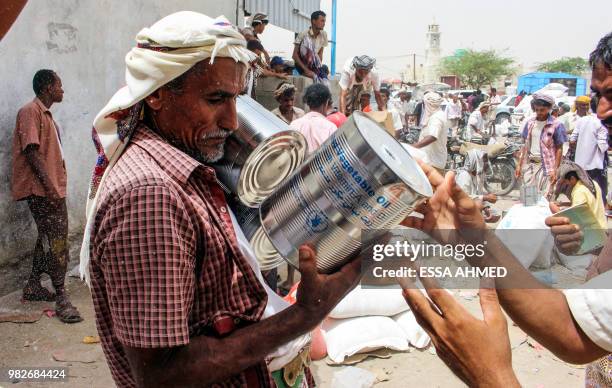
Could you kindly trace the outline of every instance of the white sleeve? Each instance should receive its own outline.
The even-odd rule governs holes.
[[[580,129],[579,125],[578,127],[577,125],[570,135],[570,139],[569,140],[573,142],[577,141],[579,135]],[[568,130],[568,128],[565,129]]]
[[[609,134],[607,128],[602,125],[601,125],[597,131],[597,140],[598,146],[601,151],[605,153],[609,146],[608,141]]]
[[[350,84],[350,78],[351,78],[348,72],[344,71],[343,71],[340,78],[339,85],[343,90],[347,90]]]
[[[573,289],[564,291],[569,307],[574,318],[580,327],[592,341],[604,350],[612,352],[612,289],[610,289],[612,282],[612,271],[607,271],[584,284],[581,289]]]
[[[429,120],[427,127],[424,130],[424,136],[432,136],[439,140],[442,136],[446,136],[445,131],[444,125],[444,121],[438,117],[432,116]]]
[[[468,124],[477,127],[478,123],[478,119],[477,119],[475,114],[470,114],[468,121]]]

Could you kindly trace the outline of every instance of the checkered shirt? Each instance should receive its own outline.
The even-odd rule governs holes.
[[[556,147],[562,147],[563,143],[567,141],[566,129],[561,122],[552,116],[549,116],[540,136],[539,142],[542,162],[542,165],[546,176],[550,176],[555,169],[556,159]],[[536,118],[534,117],[528,120],[525,124],[522,131],[522,136],[525,140],[525,149],[529,152],[533,140],[531,135],[532,131],[536,124]]]
[[[213,322],[227,316],[243,322],[255,322],[260,320],[267,302],[267,295],[239,248],[223,193],[215,178],[214,170],[203,165],[171,145],[146,127],[142,126],[136,130],[129,146],[109,174],[101,189],[91,245],[91,261],[90,266],[92,293],[97,325],[105,355],[115,382],[120,387],[136,387],[123,345],[138,348],[167,348],[189,344],[191,336],[210,335]],[[264,360],[255,367],[262,387],[275,386]],[[243,372],[213,386],[230,387],[247,385]]]

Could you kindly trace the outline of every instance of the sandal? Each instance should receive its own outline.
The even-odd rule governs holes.
[[[64,323],[77,323],[83,321],[83,319],[78,311],[68,300],[65,300],[60,302],[56,302],[56,316]]]
[[[22,298],[26,301],[44,301],[51,302],[56,300],[56,294],[50,291],[39,283],[28,282],[23,290],[23,294]]]

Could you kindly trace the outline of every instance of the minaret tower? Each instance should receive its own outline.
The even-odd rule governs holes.
[[[424,83],[430,83],[439,82],[440,45],[440,34],[439,26],[435,21],[428,26],[428,31],[426,35],[427,45],[426,43],[425,64],[425,72]]]

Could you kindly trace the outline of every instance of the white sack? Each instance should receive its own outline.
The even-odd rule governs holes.
[[[403,296],[401,288],[362,288],[358,286],[345,296],[329,315],[329,317],[337,319],[358,317],[363,316],[392,316],[410,309]]]
[[[496,230],[496,234],[522,264],[526,269],[533,265],[535,268],[549,268],[551,265],[551,260],[554,244],[554,240],[549,229],[545,224],[545,219],[552,214],[546,201],[542,201],[535,206],[524,207],[521,203],[511,207],[506,215],[500,222]]]
[[[405,334],[408,341],[411,345],[415,347],[420,349],[424,348],[428,346],[430,342],[430,338],[423,328],[418,324],[414,315],[413,311],[406,311],[393,317],[393,319],[399,326]]]
[[[371,316],[367,317],[363,317],[344,319],[333,319],[329,318],[324,321],[321,328],[327,347],[328,357],[336,363],[342,363],[345,358],[355,354],[367,352],[382,348],[387,348],[400,351],[404,351],[409,349],[408,341],[406,340],[406,336],[398,324],[392,319],[388,317],[376,316]]]

